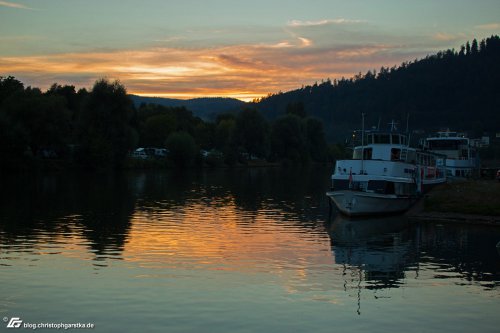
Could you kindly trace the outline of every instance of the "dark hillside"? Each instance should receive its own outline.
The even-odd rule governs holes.
[[[352,129],[360,126],[361,113],[366,113],[368,126],[378,125],[379,120],[383,125],[393,119],[404,122],[409,112],[412,129],[433,130],[444,127],[463,130],[484,131],[500,131],[500,91],[498,87],[500,75],[500,38],[496,35],[478,42],[475,40],[462,46],[459,51],[449,50],[412,62],[403,63],[399,67],[381,68],[378,73],[370,72],[357,75],[353,78],[332,81],[328,80],[315,85],[284,93],[275,94],[261,100],[255,105],[271,120],[285,113],[287,106],[292,103],[302,102],[308,115],[317,117],[323,120],[328,138],[332,141],[342,140]]]

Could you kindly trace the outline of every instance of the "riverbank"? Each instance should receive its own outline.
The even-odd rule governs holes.
[[[431,191],[406,213],[410,220],[421,221],[432,221],[474,224],[482,224],[500,226],[500,183],[494,180],[464,180],[444,184],[436,187]]]

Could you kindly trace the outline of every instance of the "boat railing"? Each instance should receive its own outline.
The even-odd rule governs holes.
[[[349,159],[351,160],[339,160],[336,164],[334,173],[338,175],[368,175],[366,174],[385,176],[392,175],[398,177],[410,177],[415,171],[415,166],[411,164],[400,161],[392,161],[371,159],[373,160]]]

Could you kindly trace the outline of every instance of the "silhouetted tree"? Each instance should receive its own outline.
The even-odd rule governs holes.
[[[269,147],[269,131],[267,122],[260,112],[254,109],[247,109],[238,114],[236,120],[235,137],[237,144],[241,147],[251,156],[266,157]]]
[[[307,147],[309,154],[313,161],[322,162],[326,162],[328,150],[327,142],[326,141],[322,123],[319,119],[313,118],[307,118],[305,121],[305,125],[307,141]]]
[[[10,164],[12,159],[19,160],[25,153],[29,143],[29,138],[28,131],[19,123],[12,120],[7,114],[0,112],[0,142],[3,142],[0,146],[0,152],[2,162],[0,162],[0,169],[4,167],[12,167],[9,165],[3,165],[3,163]]]
[[[24,87],[23,83],[11,76],[5,77],[0,76],[0,103],[4,101],[6,98],[11,97],[14,93],[23,91]]]
[[[283,161],[295,163],[299,162],[300,163],[307,162],[308,158],[308,155],[306,143],[306,136],[301,119],[295,115],[289,114],[279,118],[273,123],[271,135],[271,144],[272,158],[278,161]]]
[[[70,117],[68,111],[65,106],[65,101],[63,97],[57,96],[44,96],[39,89],[28,87],[27,89],[21,90],[17,90],[4,100],[1,107],[4,113],[4,123],[7,121],[26,134],[27,141],[27,145],[24,150],[29,149],[32,154],[36,155],[40,153],[42,149],[49,149],[54,150],[61,154],[64,152],[67,141],[70,135]]]
[[[297,102],[291,102],[287,104],[286,109],[286,113],[295,115],[301,118],[305,118],[306,116],[306,114],[303,102],[299,101]]]
[[[163,147],[169,135],[177,129],[177,123],[176,119],[174,115],[170,113],[154,115],[146,119],[143,126],[141,130],[141,145],[151,147]]]
[[[110,167],[115,168],[122,165],[128,152],[136,145],[137,139],[137,134],[130,124],[133,113],[133,104],[127,95],[125,87],[117,81],[111,82],[105,79],[101,79],[96,82],[85,100],[79,120],[79,141],[81,146],[80,157],[82,162],[91,167],[104,168]]]
[[[471,46],[471,54],[474,55],[478,53],[479,52],[478,47],[478,43],[476,39],[473,39]]]
[[[174,132],[170,134],[166,141],[165,145],[169,151],[168,156],[169,160],[177,167],[188,167],[192,165],[195,159],[198,149],[194,139],[189,133],[182,131],[179,132]]]
[[[464,56],[465,54],[465,46],[463,45],[462,44],[459,52],[459,56]]]
[[[218,117],[214,135],[214,141],[215,147],[219,150],[224,153],[225,161],[227,164],[232,165],[236,163],[238,158],[237,149],[237,143],[235,138],[236,122],[236,118],[232,115],[226,116]]]
[[[209,150],[213,148],[214,146],[215,125],[212,123],[208,123],[204,122],[197,118],[194,128],[194,138],[197,145],[200,149]]]

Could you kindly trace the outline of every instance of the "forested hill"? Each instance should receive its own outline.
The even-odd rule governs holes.
[[[137,108],[143,103],[148,104],[155,104],[170,107],[185,107],[194,113],[193,114],[207,121],[214,120],[219,113],[229,113],[239,111],[243,108],[246,103],[240,100],[232,98],[213,97],[197,98],[185,100],[156,97],[147,97],[135,95],[129,95]]]
[[[500,92],[499,88],[500,70],[500,38],[496,35],[479,42],[475,39],[462,46],[459,51],[449,50],[430,55],[423,59],[404,63],[398,67],[382,68],[377,72],[361,73],[353,78],[322,82],[293,91],[271,95],[254,105],[271,119],[277,118],[291,108],[299,109],[303,107],[308,115],[318,117],[324,121],[325,129],[330,140],[341,140],[352,130],[360,127],[361,113],[366,113],[367,126],[377,125],[379,121],[384,124],[393,119],[403,122],[410,114],[410,125],[412,129],[433,130],[444,127],[458,130],[487,131],[500,131]]]

